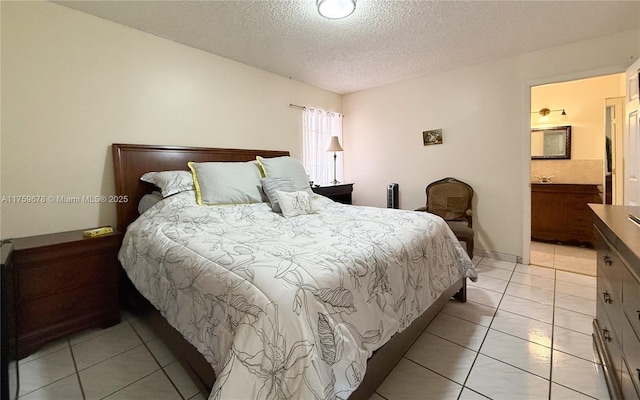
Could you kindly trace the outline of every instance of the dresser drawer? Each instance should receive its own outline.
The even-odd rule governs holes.
[[[601,308],[607,315],[611,324],[611,328],[616,332],[618,338],[621,338],[622,334],[622,324],[625,319],[622,303],[620,298],[611,285],[609,279],[598,270],[597,287],[597,293],[596,293],[598,300],[597,307]]]
[[[632,399],[636,399],[640,398],[640,387],[636,387],[633,380],[632,376],[635,375],[637,376],[639,372],[634,369],[632,370],[628,365],[624,365],[621,376],[621,387],[622,395],[625,400]]]
[[[637,336],[640,337],[640,284],[630,272],[626,268],[623,273],[623,299],[625,312],[629,321]]]
[[[623,366],[622,347],[618,335],[613,331],[611,322],[607,314],[601,309],[602,303],[599,299],[597,302],[597,319],[600,332],[604,340],[603,342],[607,353],[612,363],[611,367],[615,373],[616,379],[620,379]]]
[[[631,377],[636,387],[640,387],[640,379],[638,371],[640,371],[640,340],[632,328],[628,321],[625,320],[623,325],[622,340],[622,345],[627,365],[631,373]]]
[[[18,319],[19,333],[27,333],[50,327],[62,322],[94,313],[99,313],[117,304],[117,288],[115,284],[108,284],[101,282],[52,295],[21,303],[19,307]]]
[[[626,268],[616,253],[612,250],[604,239],[599,235],[597,235],[597,267],[598,279],[603,275],[609,282],[609,284],[615,293],[622,299],[623,295],[622,286],[623,272]]]
[[[21,301],[28,301],[87,285],[105,281],[115,281],[118,272],[113,260],[99,253],[97,254],[53,262],[26,266],[18,269],[18,278]]]

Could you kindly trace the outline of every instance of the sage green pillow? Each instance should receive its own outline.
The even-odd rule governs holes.
[[[223,205],[257,203],[262,202],[260,174],[256,161],[250,162],[206,162],[202,163],[190,162],[187,164],[192,171],[196,194],[198,205]]]
[[[265,158],[258,156],[257,160],[263,170],[264,176],[268,178],[272,178],[287,177],[291,179],[297,191],[306,191],[310,196],[314,196],[310,187],[309,178],[301,162],[295,158],[287,156],[270,158]]]

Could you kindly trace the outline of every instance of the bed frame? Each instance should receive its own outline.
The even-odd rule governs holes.
[[[128,202],[117,204],[117,229],[124,233],[128,225],[138,217],[137,205],[142,196],[157,189],[153,185],[138,180],[144,173],[152,171],[177,170],[188,170],[187,162],[236,161],[252,161],[259,155],[266,158],[290,155],[288,151],[231,149],[125,144],[112,144],[112,150],[115,174],[116,196],[128,196]],[[369,359],[366,373],[358,389],[351,394],[350,400],[368,400],[379,385],[400,360],[404,354],[451,297],[461,301],[466,301],[466,278],[458,281],[444,293],[418,318],[405,330],[395,335]],[[206,399],[216,379],[213,370],[204,357],[161,317],[159,312],[155,311],[149,318],[158,335],[173,352],[198,384]],[[148,304],[133,286],[123,272],[124,283],[121,287],[121,299],[138,299],[132,302],[139,308],[140,302]]]

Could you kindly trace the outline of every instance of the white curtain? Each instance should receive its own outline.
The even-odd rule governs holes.
[[[342,137],[342,120],[343,116],[339,113],[326,111],[321,109],[313,108],[306,108],[303,112],[303,162],[311,181],[320,185],[330,184],[334,178],[334,152],[326,152],[332,136],[337,136],[342,147],[344,148]],[[336,162],[336,178],[339,182],[343,182],[343,152],[336,152],[337,157]]]

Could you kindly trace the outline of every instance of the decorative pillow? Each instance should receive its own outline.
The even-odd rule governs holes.
[[[260,180],[262,184],[262,188],[264,192],[267,197],[273,211],[276,212],[281,212],[281,209],[278,203],[278,199],[275,192],[278,190],[285,192],[295,192],[296,190],[292,180],[287,177],[279,177],[275,178],[263,178]]]
[[[256,162],[209,162],[201,163],[189,162],[188,166],[192,171],[198,205],[205,205],[244,204],[262,202],[260,175]]]
[[[188,171],[175,170],[177,171],[171,171],[149,172],[146,173],[139,179],[145,182],[152,183],[160,189],[163,197],[167,197],[188,190],[195,190],[193,178],[192,174]]]
[[[276,190],[275,194],[278,199],[278,202],[282,211],[283,216],[287,218],[300,215],[308,214],[312,214],[311,200],[311,196],[305,191],[287,192]]]
[[[258,156],[257,160],[263,170],[265,177],[269,178],[284,177],[289,177],[292,181],[297,191],[306,191],[311,197],[313,194],[309,182],[309,178],[301,162],[294,158],[286,156],[271,158],[265,158]]]

